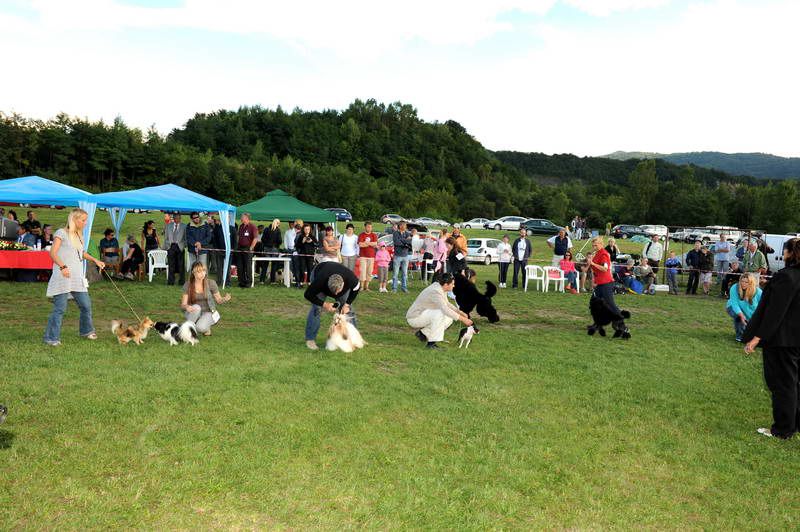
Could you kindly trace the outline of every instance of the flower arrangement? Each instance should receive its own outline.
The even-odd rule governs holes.
[[[0,240],[0,250],[9,251],[24,251],[30,249],[26,245],[21,243],[9,241]]]

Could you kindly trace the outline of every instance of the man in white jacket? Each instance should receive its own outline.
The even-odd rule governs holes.
[[[409,325],[416,330],[415,334],[417,338],[426,343],[426,348],[435,349],[440,348],[436,343],[443,340],[445,330],[456,320],[461,321],[466,327],[474,324],[467,315],[455,306],[448,302],[447,293],[452,292],[455,282],[452,274],[444,273],[439,276],[437,281],[432,283],[420,293],[407,311],[406,318]]]

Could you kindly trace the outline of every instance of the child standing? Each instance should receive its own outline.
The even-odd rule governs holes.
[[[389,253],[386,249],[386,243],[380,242],[378,251],[376,252],[375,261],[378,268],[378,274],[380,286],[379,292],[388,292],[386,287],[388,276],[388,268],[391,261],[391,257]]]
[[[677,281],[678,269],[682,267],[680,260],[676,256],[675,251],[670,251],[669,256],[665,263],[668,283],[669,287],[669,294],[678,295],[677,288]]]

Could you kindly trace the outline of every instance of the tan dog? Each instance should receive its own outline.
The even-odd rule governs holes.
[[[123,327],[123,323],[119,320],[113,320],[111,323],[111,331],[117,336],[119,344],[126,344],[132,341],[139,346],[147,336],[149,329],[153,327],[154,323],[149,317],[145,317],[138,325],[131,325],[127,327]]]

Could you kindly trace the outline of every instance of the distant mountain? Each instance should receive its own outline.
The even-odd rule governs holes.
[[[800,178],[800,158],[788,158],[762,153],[740,153],[730,154],[719,152],[697,152],[664,154],[649,152],[628,152],[618,151],[603,157],[617,160],[640,159],[651,159],[658,158],[676,164],[693,164],[701,167],[717,169],[733,175],[741,175],[772,179]]]

